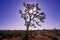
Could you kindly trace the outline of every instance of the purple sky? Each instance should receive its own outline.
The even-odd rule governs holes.
[[[40,24],[43,26],[35,28],[34,27],[30,27],[31,31],[33,29],[54,29],[55,28],[60,29],[60,0],[0,0],[0,29],[6,29],[13,30],[11,29],[16,30],[14,29],[20,30],[18,29],[23,30],[27,28],[24,26],[24,21],[21,17],[20,19],[19,10],[20,9],[24,10],[22,9],[24,9],[23,2],[32,3],[39,3],[39,7],[41,8],[41,11],[45,12],[46,16],[45,22]]]

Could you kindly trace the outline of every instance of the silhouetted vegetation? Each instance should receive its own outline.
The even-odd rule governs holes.
[[[44,20],[46,17],[45,18],[45,13],[43,12],[41,12],[41,10],[38,5],[38,3],[34,4],[26,3],[24,1],[23,5],[25,8],[24,12],[26,13],[23,13],[22,10],[19,10],[19,14],[21,15],[21,18],[23,18],[25,22],[25,25],[27,29],[26,28],[25,38],[24,36],[23,40],[28,40],[28,35],[29,27],[31,26],[32,27],[36,27],[34,28],[38,27],[35,25],[41,26],[40,23],[40,22],[44,22]],[[39,11],[40,11],[40,12],[39,13]],[[40,21],[37,21],[38,20]]]
[[[28,33],[28,39],[31,40],[36,40],[34,39],[39,40],[45,40],[43,39],[50,40],[60,40],[60,30],[56,30],[58,29],[54,30],[29,30]],[[20,40],[24,40],[23,39],[25,35],[25,30],[0,30],[0,40],[2,40],[6,39],[6,40],[10,39],[14,38],[16,38],[17,39],[15,40],[19,40],[20,39]],[[14,40],[15,39],[13,39],[13,40]],[[18,37],[19,37],[19,38],[18,38]]]

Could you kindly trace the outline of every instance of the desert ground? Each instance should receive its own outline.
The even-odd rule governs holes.
[[[60,30],[29,30],[28,35],[28,40],[60,40]],[[23,40],[24,37],[26,32],[25,30],[0,30],[0,40]]]

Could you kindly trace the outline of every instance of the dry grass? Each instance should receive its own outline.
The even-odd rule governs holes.
[[[51,32],[50,31],[48,32],[48,31],[45,31],[45,32],[43,31],[43,33],[40,32],[39,30],[38,32],[32,32],[31,35],[29,34],[29,37],[28,40],[51,40],[55,37],[57,38],[57,40],[60,40],[60,36],[55,34],[55,33]],[[20,36],[19,35],[18,36],[13,35],[13,37],[2,38],[3,40],[22,40],[25,34],[24,35],[22,31]],[[20,32],[20,31],[19,31]],[[17,33],[17,32],[16,32]],[[13,33],[14,34],[14,33]],[[20,33],[19,34],[20,34]],[[31,36],[32,35],[32,36]],[[1,39],[0,40],[1,40]]]
[[[42,34],[37,34],[37,35],[33,37],[35,38],[31,38],[31,37],[27,39],[30,40],[52,40],[52,38],[49,38],[45,36],[40,35]],[[14,37],[10,38],[6,38],[3,40],[22,40],[24,38],[18,37]],[[60,40],[60,37],[58,37],[58,40]]]

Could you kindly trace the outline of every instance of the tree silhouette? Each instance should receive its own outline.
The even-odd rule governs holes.
[[[45,13],[43,12],[41,12],[41,10],[38,5],[38,3],[34,4],[23,3],[23,4],[25,8],[24,14],[21,9],[20,11],[19,9],[19,14],[21,14],[21,19],[22,17],[25,21],[25,26],[27,27],[26,34],[23,40],[28,40],[28,31],[30,26],[33,27],[37,28],[36,27],[36,25],[41,26],[40,23],[40,22],[44,22],[45,17]]]

